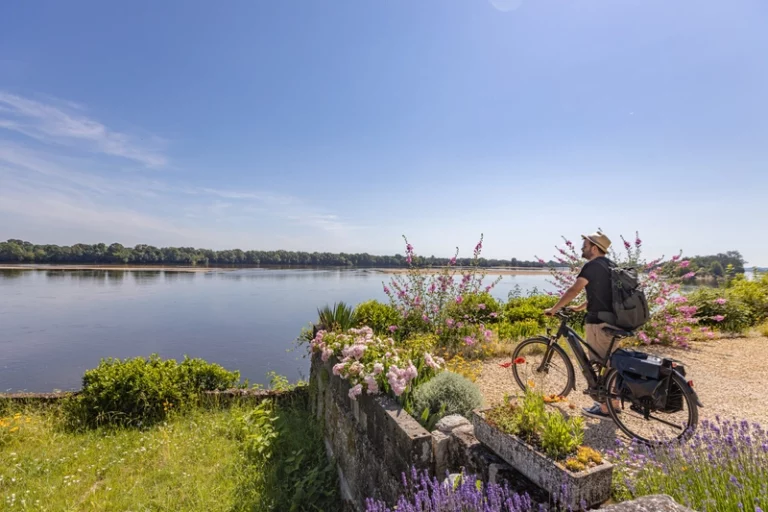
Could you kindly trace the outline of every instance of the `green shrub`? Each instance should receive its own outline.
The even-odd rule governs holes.
[[[412,358],[421,358],[425,352],[433,353],[438,343],[438,337],[433,334],[415,334],[410,336],[397,345],[406,349]]]
[[[448,308],[447,315],[457,320],[467,320],[471,319],[477,322],[488,324],[498,322],[502,309],[498,301],[490,293],[484,292],[485,293],[463,295],[461,304],[453,304]]]
[[[758,331],[759,335],[764,337],[768,337],[768,322],[765,322],[758,326]]]
[[[472,410],[478,408],[482,403],[482,397],[478,386],[465,377],[448,371],[443,371],[433,378],[417,387],[413,394],[413,410],[417,417],[422,417],[425,411],[429,411],[430,421],[435,422],[445,415],[458,414],[468,417]]]
[[[753,280],[747,280],[743,275],[739,275],[729,282],[725,297],[739,301],[745,305],[749,310],[750,316],[753,322],[757,323],[768,318],[768,275],[763,275],[761,278],[757,277]]]
[[[296,511],[339,510],[338,482],[335,464],[327,457],[323,440],[322,427],[312,413],[305,407],[295,404],[276,406],[265,400],[258,406],[240,415],[231,425],[233,436],[242,442],[246,468],[253,478],[249,486],[239,486],[236,497],[239,504],[250,504],[234,507],[233,512],[257,510]]]
[[[735,297],[726,295],[722,290],[707,288],[700,288],[687,296],[688,304],[697,308],[695,315],[699,320],[699,325],[714,327],[725,332],[742,333],[755,324],[755,318],[747,305]],[[716,301],[722,298],[726,299],[724,304],[720,304]],[[724,317],[722,321],[717,320],[718,315]]]
[[[505,321],[494,326],[493,328],[496,332],[499,340],[517,340],[531,337],[543,333],[543,329],[539,324],[537,320],[531,319],[510,323]]]
[[[371,300],[361,303],[356,307],[354,312],[358,326],[367,326],[373,329],[376,334],[389,334],[389,326],[398,325],[402,322],[402,318],[398,311],[392,305],[381,303],[375,300]]]
[[[357,323],[354,309],[347,305],[343,301],[330,306],[327,305],[323,308],[318,310],[319,323],[318,328],[328,331],[339,332],[345,332],[349,329],[355,327]]]
[[[562,459],[570,454],[575,452],[584,439],[584,422],[582,417],[576,416],[566,419],[562,414],[552,413],[547,415],[541,434],[541,445],[546,454],[554,459]]]
[[[240,379],[239,372],[230,372],[218,365],[199,359],[185,358],[181,364],[172,359],[164,360],[153,354],[149,359],[139,358],[122,360],[109,358],[102,360],[98,367],[85,372],[81,392],[65,404],[65,412],[71,425],[93,427],[102,424],[133,425],[146,425],[164,419],[171,410],[183,410],[198,402],[199,394],[204,391],[222,390],[238,386]]]

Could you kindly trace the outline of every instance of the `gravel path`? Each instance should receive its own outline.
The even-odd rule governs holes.
[[[699,410],[700,418],[712,418],[716,415],[726,418],[746,419],[768,425],[768,403],[765,399],[766,385],[768,381],[768,337],[748,337],[744,338],[729,338],[695,343],[687,350],[656,346],[639,349],[659,355],[665,355],[681,361],[685,364],[688,379],[692,379],[699,398],[705,406]],[[505,393],[515,395],[519,392],[510,369],[498,365],[510,360],[498,358],[485,361],[482,372],[477,382],[482,391],[486,406],[501,402]],[[578,407],[589,406],[593,401],[581,392],[586,388],[586,383],[576,367],[576,388],[568,397],[568,401]]]

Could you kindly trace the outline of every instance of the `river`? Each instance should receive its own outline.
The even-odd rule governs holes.
[[[360,270],[286,270],[243,269],[211,272],[87,270],[0,270],[0,391],[43,391],[79,389],[83,372],[98,365],[101,358],[147,356],[154,353],[167,358],[200,357],[241,373],[252,383],[265,383],[268,371],[274,371],[293,380],[308,375],[308,362],[302,350],[290,351],[300,330],[316,319],[316,308],[339,301],[355,304],[370,299],[387,300],[381,285],[392,277],[381,272]],[[548,291],[547,274],[504,276],[492,294],[503,299],[517,284],[524,292],[535,287]]]

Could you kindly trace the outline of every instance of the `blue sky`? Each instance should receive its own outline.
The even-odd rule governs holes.
[[[670,0],[353,0],[277,2],[258,1],[11,2],[0,8],[0,238],[20,238],[39,243],[112,242],[223,248],[401,252],[401,234],[407,234],[420,253],[448,255],[457,244],[467,255],[483,231],[487,257],[549,257],[561,234],[574,238],[599,226],[615,239],[639,230],[651,255],[741,250],[750,263],[768,265],[768,60],[768,3],[761,0],[708,1]]]

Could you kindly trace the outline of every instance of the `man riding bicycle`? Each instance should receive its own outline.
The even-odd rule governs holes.
[[[607,357],[613,336],[602,329],[613,326],[601,320],[606,316],[611,316],[613,312],[610,267],[614,265],[606,256],[611,243],[610,239],[599,231],[588,236],[583,235],[582,257],[588,260],[581,270],[574,284],[565,292],[556,305],[544,312],[551,317],[568,305],[586,288],[587,301],[575,307],[567,308],[573,311],[582,311],[586,308],[585,329],[587,342],[600,356]],[[603,403],[596,402],[592,407],[582,409],[585,415],[601,419],[609,417],[607,406]],[[591,361],[597,361],[596,357],[592,356]]]

